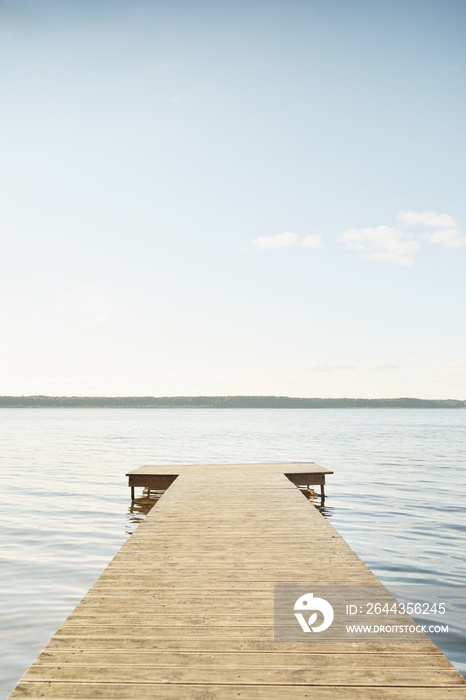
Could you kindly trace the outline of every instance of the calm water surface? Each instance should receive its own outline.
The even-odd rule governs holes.
[[[0,695],[3,699],[143,517],[130,509],[126,472],[147,463],[197,463],[268,461],[315,461],[336,471],[328,480],[326,511],[334,526],[388,587],[394,584],[417,583],[454,586],[466,586],[466,410],[334,410],[216,409],[0,409],[0,524],[1,528],[0,671]],[[466,622],[442,650],[466,676]]]

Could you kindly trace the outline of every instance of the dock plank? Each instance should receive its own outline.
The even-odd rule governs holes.
[[[281,700],[355,700],[426,700],[425,687],[365,687],[362,692],[360,687],[349,687],[321,686],[316,690],[315,686],[278,685],[272,686],[250,686],[225,684],[161,684],[157,686],[137,682],[125,683],[64,683],[59,681],[49,682],[24,682],[18,688],[16,698],[38,698],[88,700],[98,700],[102,698],[110,700],[135,700],[133,698],[166,700],[269,700],[274,697]],[[435,691],[430,697],[439,700],[465,700],[466,694],[462,688],[444,688]]]

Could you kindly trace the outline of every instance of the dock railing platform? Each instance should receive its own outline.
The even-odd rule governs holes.
[[[233,468],[242,468],[248,471],[251,478],[259,469],[266,470],[269,474],[275,473],[284,474],[294,485],[310,488],[310,486],[319,485],[322,502],[325,500],[325,476],[334,472],[313,462],[289,462],[287,463],[265,463],[229,464],[216,464],[208,465],[202,464],[176,465],[146,465],[127,473],[128,479],[128,484],[131,489],[131,497],[134,501],[136,487],[142,487],[148,490],[165,490],[171,485],[178,475],[199,473],[208,468],[211,474]]]

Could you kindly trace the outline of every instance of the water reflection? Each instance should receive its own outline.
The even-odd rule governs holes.
[[[323,516],[327,518],[331,518],[333,514],[333,508],[328,506],[325,498],[322,499],[321,495],[316,492],[313,488],[307,487],[298,487],[301,492]]]
[[[130,535],[134,532],[139,524],[143,521],[145,517],[165,492],[164,490],[150,490],[144,489],[142,497],[132,500],[127,512],[127,520],[125,528],[125,532]]]
[[[326,503],[322,504],[318,504],[320,503],[315,504],[315,506],[324,517],[329,519],[329,518],[333,517],[334,512],[334,508],[329,506]]]

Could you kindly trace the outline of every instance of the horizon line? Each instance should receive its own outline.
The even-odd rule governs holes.
[[[147,399],[153,399],[157,400],[166,399],[282,399],[302,401],[310,400],[327,401],[339,401],[343,400],[352,401],[396,401],[465,402],[466,399],[440,398],[423,398],[412,396],[399,396],[393,397],[381,396],[372,398],[361,396],[341,396],[337,397],[321,396],[293,396],[281,394],[166,394],[162,395],[138,394],[98,394],[94,395],[86,394],[5,394],[0,396],[0,400],[11,399]]]

